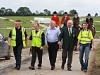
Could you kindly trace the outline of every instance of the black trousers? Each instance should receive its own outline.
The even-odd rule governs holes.
[[[16,62],[16,67],[19,66],[21,66],[21,56],[22,50],[22,46],[17,46],[13,47],[13,50]]]
[[[41,49],[37,47],[32,47],[32,53],[31,66],[35,67],[33,66],[35,66],[36,58],[36,53],[38,56],[38,63],[39,61],[38,67],[41,67],[42,65],[42,58],[43,50],[39,50]]]
[[[48,47],[49,45],[48,50],[49,58],[50,64],[51,66],[55,66],[56,59],[57,55],[57,53],[59,46],[57,42],[52,43],[48,42]]]
[[[73,49],[69,48],[67,49],[63,49],[62,54],[62,66],[64,66],[66,62],[67,57],[68,57],[67,66],[67,68],[71,68],[72,61],[73,53]]]

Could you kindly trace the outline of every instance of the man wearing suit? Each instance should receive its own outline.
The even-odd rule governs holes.
[[[72,59],[73,53],[73,49],[75,45],[77,42],[77,34],[76,29],[72,27],[73,25],[73,24],[72,20],[68,20],[67,25],[67,26],[62,28],[61,33],[59,36],[58,40],[58,44],[60,44],[61,39],[63,39],[63,43],[62,46],[63,50],[62,55],[62,64],[61,68],[64,69],[64,64],[65,66],[67,55],[68,57],[67,67],[68,71],[73,71],[71,69]]]

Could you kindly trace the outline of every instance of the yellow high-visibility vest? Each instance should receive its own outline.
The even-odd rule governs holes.
[[[16,45],[16,31],[15,26],[12,30],[12,34],[11,41],[11,46],[15,47]],[[25,36],[24,31],[25,33],[25,28],[22,27],[21,30],[22,31],[22,35],[23,47],[26,47],[25,40]]]
[[[32,39],[31,46],[36,47],[41,47],[42,43],[41,36],[41,34],[44,32],[40,30],[36,33],[36,31],[34,30],[32,30]]]
[[[91,43],[91,41],[93,38],[93,36],[91,30],[81,30],[78,36],[78,40],[80,40],[80,43],[83,44]]]

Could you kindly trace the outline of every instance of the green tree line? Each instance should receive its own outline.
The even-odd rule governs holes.
[[[0,10],[0,16],[51,16],[53,14],[50,10],[46,9],[43,10],[43,12],[39,12],[37,9],[36,12],[29,11],[31,10],[27,7],[20,7],[16,10],[18,11],[14,11],[10,8],[8,8],[6,9],[5,7],[1,7]],[[75,14],[73,13],[77,11],[73,9],[74,10],[71,10],[68,12],[70,16],[73,16]],[[62,16],[65,11],[63,10],[61,10],[57,12],[59,16]]]
[[[46,9],[43,10],[43,12],[39,12],[37,9],[36,12],[29,11],[31,10],[27,7],[20,7],[16,10],[18,11],[14,11],[10,8],[8,8],[6,9],[5,7],[1,7],[0,10],[0,16],[51,16],[53,14],[50,10]],[[69,16],[73,16],[75,11],[76,12],[78,12],[74,9],[73,9],[68,12]],[[59,16],[62,16],[64,12],[67,12],[63,10],[61,10],[57,12]],[[93,16],[97,17],[98,15],[98,13],[94,13],[96,14]]]

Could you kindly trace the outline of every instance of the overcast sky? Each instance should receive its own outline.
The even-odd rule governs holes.
[[[44,9],[47,9],[53,12],[53,11],[57,10],[55,11],[63,10],[68,12],[73,9],[77,10],[77,11],[79,14],[79,16],[85,16],[89,13],[91,13],[91,14],[93,17],[95,13],[98,13],[100,16],[100,0],[0,0],[0,7],[11,8],[15,11],[20,7],[25,6],[25,7],[29,7],[32,12],[35,12],[37,9],[40,13],[40,10],[42,13]]]

